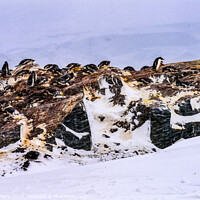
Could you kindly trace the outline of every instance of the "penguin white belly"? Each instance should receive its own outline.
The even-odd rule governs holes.
[[[161,64],[161,59],[159,59],[156,67],[156,70],[157,72]]]

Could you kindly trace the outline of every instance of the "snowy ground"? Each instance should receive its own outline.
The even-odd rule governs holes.
[[[55,163],[59,169],[56,169],[50,165],[37,168],[39,165],[33,165],[28,172],[23,172],[24,174],[0,178],[1,187],[0,188],[0,199],[56,199],[77,199],[87,199],[85,200],[103,199],[110,200],[108,199],[145,200],[171,200],[200,199],[200,149],[199,145],[200,141],[200,137],[196,137],[191,139],[180,141],[171,147],[156,153],[135,157],[100,163],[95,163],[83,166],[74,164],[69,164],[65,165],[60,163]]]
[[[22,0],[0,0],[0,19],[1,23],[0,34],[0,67],[6,59],[8,60],[12,68],[18,64],[21,59],[28,58],[33,58],[42,66],[49,63],[57,63],[60,67],[64,67],[71,62],[78,62],[82,64],[94,63],[97,64],[101,61],[107,59],[112,61],[112,65],[122,68],[128,65],[134,66],[137,70],[144,65],[152,65],[154,59],[158,56],[162,56],[166,59],[165,63],[187,60],[199,59],[200,43],[200,16],[199,14],[200,0],[168,0],[164,1],[156,0],[97,0],[36,0],[32,1]]]

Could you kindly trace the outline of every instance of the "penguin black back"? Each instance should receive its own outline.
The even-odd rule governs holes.
[[[19,65],[22,65],[33,64],[35,60],[31,59],[25,59],[21,61],[20,61]]]
[[[51,70],[56,70],[61,69],[57,66],[59,65],[53,64],[48,64],[44,66],[44,69]]]
[[[90,69],[95,71],[99,69],[98,68],[95,64],[90,64],[83,66],[87,69]]]
[[[98,67],[94,64],[87,64],[89,65],[85,65],[81,70],[83,72],[87,74],[93,73],[98,70]]]
[[[100,64],[98,66],[98,68],[103,68],[104,66],[109,67],[110,65],[110,61],[104,61],[100,62]]]
[[[2,67],[2,76],[5,77],[6,75],[10,75],[10,73],[9,66],[7,61],[5,61],[3,66]]]
[[[144,66],[140,69],[142,70],[150,68],[149,66]]]
[[[45,69],[49,72],[53,73],[54,75],[59,76],[63,74],[61,69],[60,69],[58,65],[54,64],[49,64],[45,66],[44,65],[44,69]]]
[[[78,68],[82,65],[78,63],[71,63],[67,65],[66,68],[70,70],[77,68]]]
[[[128,66],[123,69],[124,70],[131,71],[135,71],[135,70],[132,66]]]
[[[162,71],[162,72],[166,72],[164,71],[169,72],[174,72],[178,70],[173,66],[167,66],[163,68]]]

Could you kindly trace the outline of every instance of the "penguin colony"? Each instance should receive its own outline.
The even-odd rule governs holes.
[[[140,69],[142,70],[149,69],[151,68],[153,71],[158,72],[160,67],[164,64],[163,63],[164,58],[160,57],[157,57],[154,61],[152,66],[151,67],[149,66],[144,66]],[[124,70],[129,71],[131,72],[136,71],[132,66],[128,66],[124,68]]]
[[[98,70],[101,69],[105,69],[109,67],[110,65],[110,61],[103,61],[97,66],[94,64],[89,64],[84,66],[80,66],[82,65],[78,63],[71,63],[69,64],[65,67],[61,69],[55,64],[49,64],[45,65],[43,69],[39,66],[40,65],[35,64],[35,60],[31,59],[24,59],[16,66],[14,70],[9,70],[9,66],[7,61],[3,64],[2,69],[0,72],[0,77],[7,78],[11,76],[14,76],[16,80],[17,79],[24,76],[28,76],[27,83],[27,85],[31,86],[38,85],[45,82],[45,80],[39,80],[37,75],[39,71],[43,73],[44,74],[50,74],[57,78],[56,79],[56,80],[51,82],[54,85],[67,85],[70,80],[77,76],[77,72],[81,72],[82,74],[87,75],[94,73]]]
[[[88,64],[84,66],[80,66],[82,65],[78,63],[72,63],[68,64],[65,68],[60,69],[58,65],[54,64],[49,64],[45,65],[43,69],[39,66],[40,65],[35,64],[35,60],[31,59],[25,59],[21,61],[20,61],[15,70],[10,70],[9,67],[8,63],[6,60],[2,67],[1,74],[3,78],[12,76],[13,74],[15,77],[15,79],[20,78],[18,77],[28,76],[27,83],[27,85],[32,86],[36,85],[43,84],[47,81],[45,78],[41,79],[41,77],[39,80],[37,75],[38,71],[42,71],[43,73],[47,73],[51,74],[55,77],[57,77],[55,81],[51,81],[54,86],[58,85],[60,86],[64,86],[69,85],[69,81],[74,79],[72,78],[77,77],[77,72],[81,72],[84,75],[88,75],[96,72],[100,69],[108,69],[110,66],[110,61],[101,61],[97,67],[95,64]],[[142,67],[141,70],[152,68],[153,71],[158,72],[159,68],[163,65],[163,60],[165,60],[161,57],[157,57],[154,61],[152,67],[146,66]],[[136,71],[133,67],[129,66],[128,66],[123,69],[126,71],[132,72]],[[165,69],[163,67],[163,71],[170,71],[174,68],[169,66],[169,67]]]

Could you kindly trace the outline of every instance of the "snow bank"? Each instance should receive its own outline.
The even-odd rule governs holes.
[[[1,178],[0,197],[12,198],[15,194],[15,199],[31,199],[35,198],[40,200],[48,197],[52,199],[105,199],[109,200],[113,199],[118,200],[124,199],[128,200],[133,199],[143,200],[150,199],[148,200],[161,199],[165,200],[172,199],[174,200],[185,199],[189,200],[194,199],[199,199],[200,195],[199,185],[200,175],[200,163],[198,163],[200,151],[199,145],[200,137],[196,137],[185,141],[181,141],[173,146],[159,152],[151,154],[107,162],[82,166],[72,164],[68,164],[65,166],[63,162],[56,162],[60,169],[55,169],[50,164],[50,172],[47,165],[46,167],[47,171],[38,172],[38,165],[33,165],[30,169],[29,174],[17,176]],[[41,165],[45,168],[44,164],[39,164]]]

